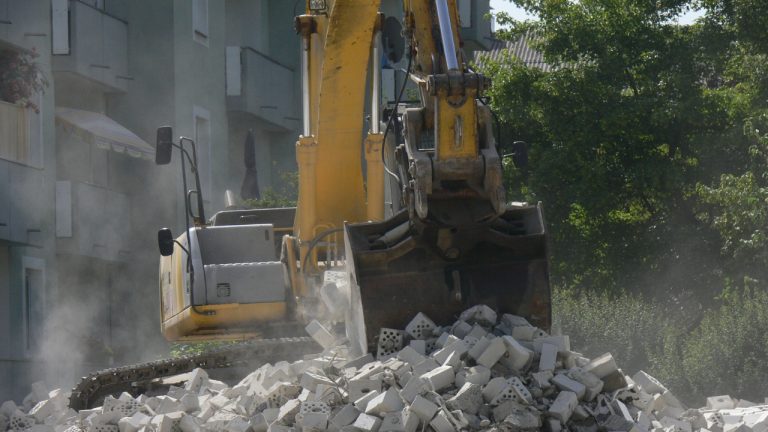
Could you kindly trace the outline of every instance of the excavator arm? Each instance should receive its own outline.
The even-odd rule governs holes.
[[[376,344],[380,328],[401,328],[420,310],[443,324],[454,321],[461,310],[476,304],[489,304],[500,312],[522,315],[541,328],[549,328],[551,315],[545,228],[541,205],[506,204],[501,160],[492,131],[490,110],[479,99],[490,83],[485,77],[470,70],[460,48],[456,0],[404,0],[405,31],[410,47],[412,70],[408,71],[420,94],[421,104],[399,108],[405,113],[392,119],[404,133],[397,137],[393,158],[399,165],[388,170],[398,173],[404,210],[383,222],[349,223],[345,225],[346,262],[351,284],[351,305],[347,319],[347,332],[360,353]]]

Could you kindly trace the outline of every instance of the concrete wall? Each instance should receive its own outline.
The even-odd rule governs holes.
[[[192,2],[185,0],[174,0],[174,52],[175,92],[174,96],[175,110],[175,129],[177,134],[195,138],[195,129],[194,120],[196,115],[209,115],[210,136],[208,149],[204,148],[203,142],[198,148],[198,157],[201,167],[201,179],[204,191],[208,191],[206,183],[210,184],[210,193],[205,198],[209,215],[224,207],[224,186],[227,182],[227,152],[229,147],[225,89],[225,44],[226,40],[225,19],[225,1],[208,1],[209,32],[207,46],[193,40],[193,31]]]
[[[33,371],[29,362],[35,354],[23,350],[24,322],[22,318],[23,302],[21,287],[25,257],[40,259],[45,271],[45,282],[42,288],[48,306],[58,295],[54,281],[56,277],[56,264],[54,250],[54,189],[56,174],[55,164],[54,115],[53,104],[55,83],[51,83],[39,100],[40,111],[39,115],[30,114],[33,121],[32,147],[37,156],[27,164],[0,160],[0,176],[5,175],[8,181],[0,184],[10,204],[11,229],[7,230],[5,236],[0,236],[0,303],[2,303],[0,329],[0,399],[25,396]],[[46,77],[51,77],[50,1],[44,0],[28,0],[23,2],[16,1],[5,4],[6,18],[13,24],[0,26],[0,44],[39,52],[37,62]]]

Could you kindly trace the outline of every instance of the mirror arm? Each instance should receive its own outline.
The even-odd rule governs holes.
[[[190,142],[192,149],[192,153],[194,162],[193,165],[195,175],[195,179],[197,192],[197,198],[198,216],[195,221],[200,225],[205,225],[205,215],[199,171],[197,168],[197,162],[196,147],[195,142],[191,139],[183,136],[179,138],[180,145],[185,141]]]
[[[174,239],[174,243],[180,247],[188,256],[192,256],[191,255],[189,251],[182,243],[177,240]]]

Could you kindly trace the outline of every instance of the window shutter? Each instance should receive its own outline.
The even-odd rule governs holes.
[[[52,54],[57,55],[66,55],[70,54],[69,32],[69,15],[68,0],[51,0],[52,10]]]

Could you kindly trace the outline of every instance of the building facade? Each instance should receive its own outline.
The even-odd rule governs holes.
[[[69,385],[92,370],[167,356],[168,346],[159,335],[156,230],[166,225],[178,233],[183,230],[185,214],[178,153],[169,167],[153,164],[156,127],[173,125],[175,135],[195,139],[207,216],[224,208],[227,189],[238,197],[245,170],[243,162],[245,138],[251,130],[256,142],[256,166],[260,188],[291,192],[285,177],[296,170],[294,147],[301,126],[299,40],[292,26],[302,2],[279,0],[0,0],[0,58],[33,58],[46,87],[30,96],[28,104],[2,91],[8,80],[9,63],[0,63],[0,139],[0,400],[23,398],[33,381],[44,380],[50,385]],[[488,0],[459,0],[466,49],[484,49],[490,30]],[[384,98],[393,102],[395,85],[403,80],[405,64],[401,58],[384,73]],[[400,0],[382,0],[384,13],[400,18]]]

